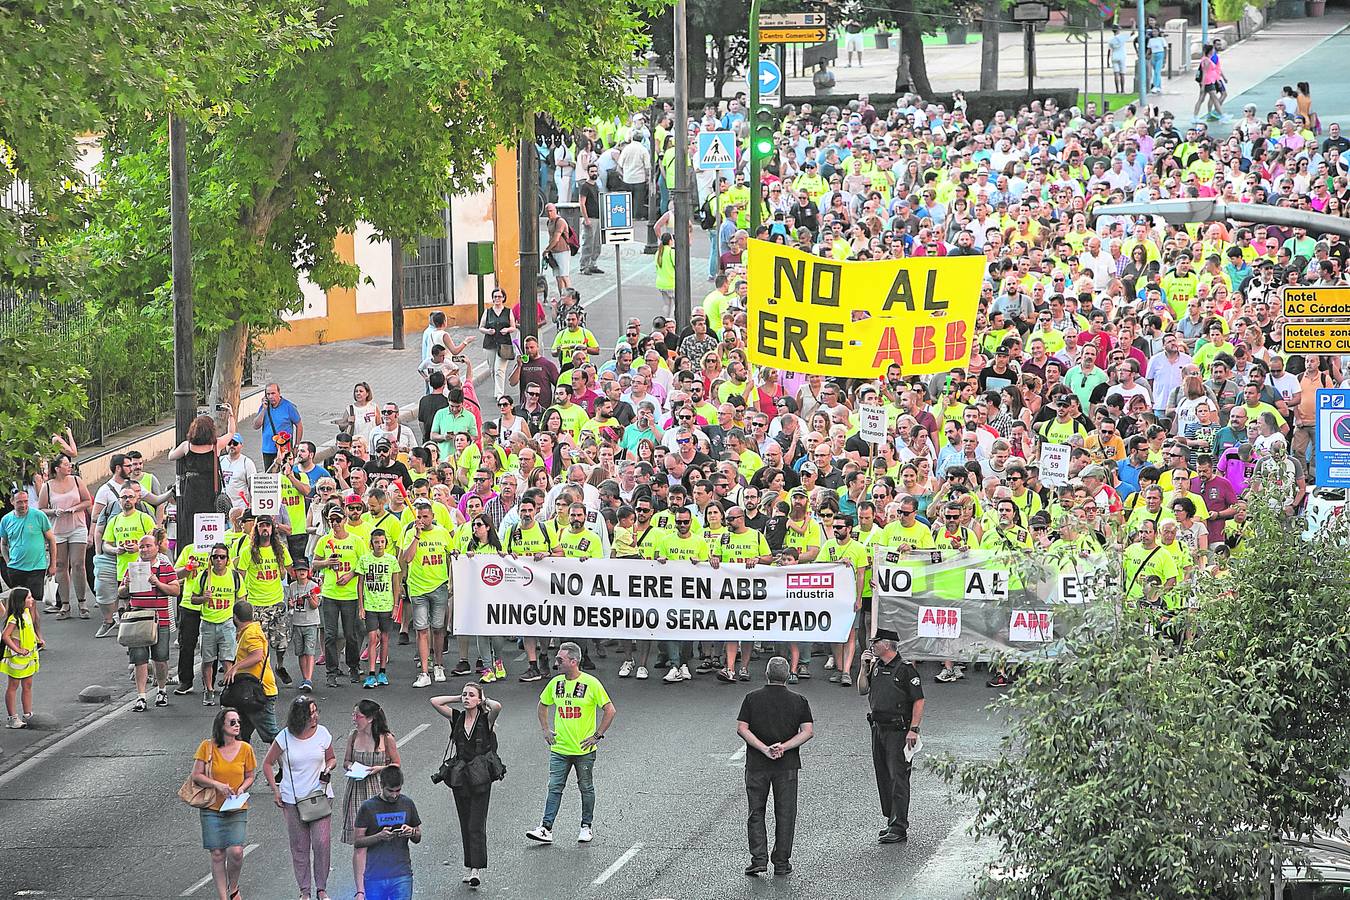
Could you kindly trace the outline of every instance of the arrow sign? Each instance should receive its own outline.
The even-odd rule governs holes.
[[[820,13],[782,13],[778,14],[761,14],[758,19],[760,28],[773,27],[819,27],[825,25],[825,16]]]
[[[770,60],[762,59],[758,61],[757,74],[760,96],[778,94],[782,79],[781,71],[776,63]]]

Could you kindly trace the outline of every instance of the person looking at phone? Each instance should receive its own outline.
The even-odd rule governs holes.
[[[358,875],[358,884],[365,888],[356,892],[357,897],[364,896],[368,900],[411,900],[413,893],[413,878],[409,842],[420,843],[422,839],[422,824],[415,803],[403,793],[404,776],[399,766],[391,765],[378,772],[381,789],[378,795],[364,802],[358,811],[354,836],[355,847],[366,849],[363,871]]]

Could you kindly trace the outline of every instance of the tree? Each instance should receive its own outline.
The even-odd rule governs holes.
[[[927,72],[923,35],[934,33],[942,27],[960,22],[967,23],[981,15],[981,3],[977,0],[954,0],[948,3],[941,0],[875,0],[856,9],[853,13],[863,25],[895,27],[900,30],[900,50],[898,54],[895,90],[899,92],[908,87],[926,98],[933,98],[935,94]]]
[[[54,453],[52,435],[63,431],[81,416],[86,393],[81,383],[88,373],[64,348],[51,342],[40,326],[0,341],[0,436],[0,485],[25,484],[35,473],[35,462]]]
[[[27,203],[8,208],[0,204],[0,274],[22,278],[31,274],[38,248],[78,220],[84,182],[76,170],[77,135],[100,132],[119,118],[135,118],[170,105],[209,105],[221,101],[239,79],[249,77],[242,64],[266,49],[275,54],[314,40],[313,16],[304,6],[224,0],[93,0],[76,4],[53,4],[36,0],[6,2],[0,20],[0,160],[0,194],[19,181],[27,186]]]
[[[410,0],[337,0],[324,6],[319,26],[330,36],[325,43],[283,60],[259,58],[256,75],[238,89],[229,108],[207,111],[190,137],[192,243],[198,327],[219,337],[210,399],[236,403],[248,335],[281,327],[280,313],[299,307],[301,272],[324,287],[355,284],[360,274],[335,256],[334,238],[365,220],[386,238],[405,242],[440,229],[444,194],[479,189],[482,172],[500,146],[533,129],[534,113],[546,113],[563,126],[578,126],[591,116],[617,113],[626,103],[623,68],[641,46],[638,14],[656,11],[662,0],[587,1],[578,6],[522,5],[511,0]],[[80,250],[96,256],[95,276],[116,283],[129,302],[165,302],[167,287],[167,176],[165,115],[118,121],[109,133],[107,176],[98,205],[98,224]]]
[[[998,706],[1011,721],[1000,757],[964,765],[949,756],[937,764],[939,774],[976,802],[974,833],[998,840],[997,870],[977,877],[974,896],[991,900],[1064,900],[1256,897],[1262,862],[1269,850],[1267,834],[1249,827],[1260,816],[1261,797],[1246,751],[1260,731],[1259,717],[1230,692],[1234,686],[1212,669],[1173,652],[1170,640],[1148,636],[1138,617],[1077,632],[1058,656],[1029,665]]]

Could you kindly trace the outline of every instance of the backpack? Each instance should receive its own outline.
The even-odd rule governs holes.
[[[698,213],[699,216],[698,223],[701,229],[706,231],[710,231],[714,229],[716,225],[716,218],[712,208],[712,202],[713,198],[709,197],[699,208]]]
[[[575,230],[567,223],[565,239],[571,255],[575,256],[579,253],[580,245],[579,238]]]

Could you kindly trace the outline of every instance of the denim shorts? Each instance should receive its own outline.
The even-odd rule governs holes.
[[[428,628],[445,629],[448,621],[449,584],[442,584],[430,593],[411,597],[412,613],[411,625],[414,630],[422,631]]]
[[[413,877],[410,875],[389,879],[373,880],[367,879],[365,884],[367,900],[412,900]]]
[[[235,625],[231,619],[217,623],[203,621],[200,626],[200,646],[202,662],[229,661],[235,659],[237,648],[237,638]]]
[[[170,647],[171,641],[170,628],[161,624],[158,629],[158,635],[156,643],[148,647],[136,647],[128,648],[130,662],[136,665],[149,663],[152,659],[156,662],[168,662],[170,658]]]
[[[231,847],[242,847],[246,844],[247,821],[247,810],[243,810],[227,813],[203,809],[200,814],[203,848],[207,850],[225,849]]]

